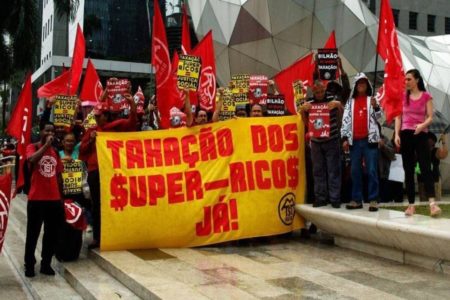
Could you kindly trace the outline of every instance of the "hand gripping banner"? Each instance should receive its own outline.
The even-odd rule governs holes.
[[[246,238],[286,233],[303,226],[303,222],[295,212],[295,203],[303,203],[305,191],[305,182],[303,126],[298,115],[289,117],[235,119],[196,127],[154,131],[126,133],[113,133],[99,132],[96,143],[101,177],[101,250],[112,250],[199,246]]]

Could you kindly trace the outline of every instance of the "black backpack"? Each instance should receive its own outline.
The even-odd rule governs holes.
[[[25,160],[22,171],[23,172],[24,184],[20,190],[18,190],[25,194],[28,195],[31,185],[32,167],[28,162],[29,161]],[[35,151],[39,150],[37,144],[33,144],[35,148]]]

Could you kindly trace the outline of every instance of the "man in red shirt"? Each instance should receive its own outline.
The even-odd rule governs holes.
[[[35,255],[34,255],[42,224],[44,224],[44,233],[42,245],[40,272],[46,275],[56,275],[51,266],[51,261],[56,249],[58,234],[58,230],[64,220],[64,214],[61,203],[61,174],[63,166],[57,153],[52,146],[56,129],[52,123],[48,122],[40,125],[40,142],[28,145],[26,152],[27,162],[30,167],[31,173],[30,190],[28,195],[27,216],[27,228],[25,250],[25,276],[30,277],[35,277],[34,266],[36,262]]]

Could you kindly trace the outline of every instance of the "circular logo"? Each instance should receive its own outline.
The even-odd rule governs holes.
[[[209,110],[213,108],[213,100],[215,100],[216,88],[216,79],[215,75],[211,66],[208,66],[203,69],[201,73],[199,94],[200,100],[201,105],[204,109]]]
[[[331,73],[329,72],[325,72],[324,77],[327,81],[328,80],[331,78]]]
[[[44,155],[39,162],[39,171],[41,175],[47,178],[49,178],[55,176],[56,172],[56,168],[57,162],[55,158],[51,156],[45,155]]]
[[[296,198],[295,194],[291,193],[286,193],[281,199],[278,206],[278,211],[279,217],[281,221],[284,225],[291,225],[293,222],[295,215],[295,202]]]
[[[170,68],[171,64],[169,51],[166,45],[159,39],[155,37],[154,42],[155,42],[153,55],[156,57],[154,58],[155,64],[155,70],[157,81],[157,86],[158,88],[163,86],[165,82],[169,79],[171,72]]]
[[[316,118],[318,119],[314,120],[314,128],[317,130],[321,129],[323,127],[324,123],[323,119],[321,118]]]

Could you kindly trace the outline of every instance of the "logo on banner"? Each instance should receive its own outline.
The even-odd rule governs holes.
[[[294,220],[295,214],[295,204],[296,198],[295,194],[291,193],[286,193],[281,199],[278,206],[278,214],[280,219],[283,224],[288,226],[292,224]]]
[[[95,92],[95,98],[98,102],[101,97],[101,95],[103,91],[103,87],[100,81],[98,80],[96,84],[94,94]]]
[[[0,190],[0,227],[1,231],[0,232],[3,234],[0,234],[0,246],[1,246],[4,240],[4,231],[6,228],[8,218],[9,204],[9,198],[5,195],[3,191]]]
[[[216,91],[216,80],[215,75],[211,66],[207,66],[202,70],[200,84],[201,89],[199,90],[199,94],[201,98],[200,102],[204,108],[208,110],[213,108],[213,104],[214,98]]]
[[[156,62],[155,67],[155,71],[157,75],[158,80],[157,85],[158,88],[162,87],[169,78],[171,72],[170,71],[170,56],[169,51],[168,49],[160,39],[156,38],[154,38],[155,43],[156,41],[155,47],[155,51],[154,53]]]

